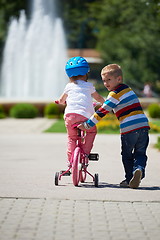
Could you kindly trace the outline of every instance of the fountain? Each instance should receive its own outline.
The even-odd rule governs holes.
[[[52,0],[33,0],[31,15],[31,19],[27,21],[25,11],[21,11],[19,19],[12,19],[9,26],[8,34],[4,49],[2,67],[1,65],[0,88],[0,97],[4,99],[21,100],[47,100],[51,101],[61,95],[67,82],[67,80],[64,68],[67,60],[67,50],[64,32],[61,19],[56,17],[54,11],[56,10]]]

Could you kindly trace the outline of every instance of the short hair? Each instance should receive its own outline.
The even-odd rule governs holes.
[[[121,76],[123,77],[123,75],[121,67],[117,64],[110,64],[106,66],[101,70],[101,74],[109,73],[110,74],[116,76],[116,77]]]

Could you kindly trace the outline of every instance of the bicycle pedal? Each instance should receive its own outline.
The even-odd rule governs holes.
[[[67,172],[65,170],[60,171],[60,175],[63,175],[63,176],[70,176],[71,175],[71,172],[70,171]],[[66,172],[66,173],[65,172]]]
[[[95,153],[90,153],[88,158],[90,159],[88,160],[94,161],[98,161],[99,159],[99,154]]]

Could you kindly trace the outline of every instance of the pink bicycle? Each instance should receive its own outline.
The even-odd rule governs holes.
[[[87,173],[93,180],[94,186],[97,187],[98,187],[99,182],[99,178],[97,173],[93,176],[87,169],[89,164],[89,160],[96,161],[98,161],[99,157],[100,156],[96,153],[90,153],[89,156],[85,154],[82,148],[82,144],[84,143],[85,136],[85,132],[77,128],[77,133],[78,137],[75,150],[74,151],[72,155],[71,162],[71,164],[67,170],[65,171],[56,172],[55,177],[55,185],[58,185],[60,180],[61,180],[62,176],[70,176],[72,173],[72,179],[74,186],[78,186],[79,182],[84,183],[86,179]],[[77,127],[77,125],[72,126],[75,127]]]

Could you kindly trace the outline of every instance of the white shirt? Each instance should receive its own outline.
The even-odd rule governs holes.
[[[92,94],[96,91],[95,88],[92,83],[83,81],[84,80],[77,80],[76,83],[68,83],[65,88],[64,93],[68,95],[67,100],[66,98],[67,105],[65,109],[65,115],[69,113],[74,113],[79,114],[87,118],[91,118],[89,117],[94,113],[94,109],[92,99],[91,93]]]

